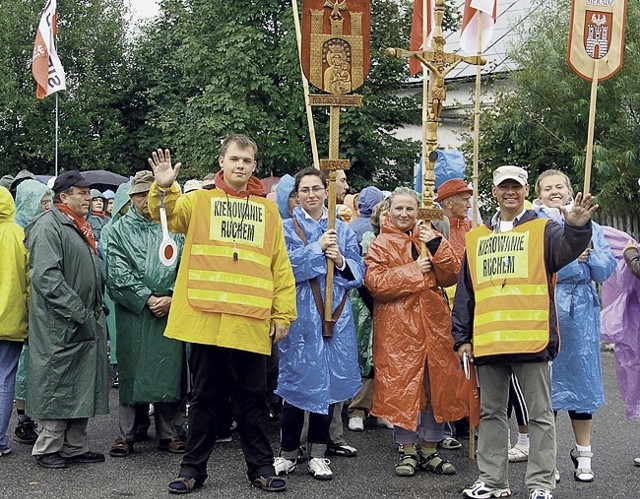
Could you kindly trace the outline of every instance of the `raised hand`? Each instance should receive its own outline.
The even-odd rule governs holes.
[[[157,185],[163,188],[169,188],[175,181],[178,175],[182,163],[177,163],[173,168],[171,164],[171,155],[169,149],[159,149],[156,151],[152,152],[151,158],[148,158],[148,162],[153,171]]]
[[[588,193],[583,196],[582,193],[577,193],[574,203],[570,211],[565,207],[559,207],[563,214],[566,224],[575,227],[583,227],[591,218],[593,213],[599,208],[599,204],[594,204],[595,198]]]

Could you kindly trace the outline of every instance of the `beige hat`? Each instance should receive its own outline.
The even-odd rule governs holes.
[[[184,186],[183,191],[185,194],[192,191],[197,190],[199,190],[203,188],[203,183],[201,180],[195,179],[190,179],[185,182]]]
[[[510,179],[517,181],[520,185],[525,186],[528,182],[528,173],[522,168],[512,165],[505,165],[497,168],[493,173],[493,185],[497,186],[504,181]]]
[[[148,170],[143,170],[137,172],[133,180],[129,189],[129,195],[148,192],[149,191],[154,180],[154,177],[152,172]]]

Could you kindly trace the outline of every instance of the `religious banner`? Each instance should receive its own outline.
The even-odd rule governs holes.
[[[597,80],[602,81],[612,77],[622,66],[624,49],[624,32],[626,8],[626,0],[573,0],[570,27],[567,59],[570,66],[576,74],[587,81],[591,81],[594,77],[594,61],[598,61]]]
[[[363,85],[370,68],[370,11],[369,0],[303,0],[302,18],[302,65],[304,73],[310,84],[325,92],[336,95],[348,94]]]

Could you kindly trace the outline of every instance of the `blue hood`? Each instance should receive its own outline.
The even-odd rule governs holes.
[[[18,185],[16,193],[16,210],[15,223],[24,228],[41,213],[41,201],[43,196],[48,193],[53,201],[53,193],[48,186],[36,180],[27,179],[23,181]]]
[[[280,180],[275,189],[276,191],[276,201],[282,220],[290,218],[288,210],[288,199],[290,194],[294,188],[295,180],[291,175],[285,174]]]
[[[371,215],[374,207],[379,203],[384,200],[384,195],[381,190],[374,186],[370,186],[365,188],[360,192],[360,196],[358,200],[358,207],[360,215],[361,216],[369,218]]]

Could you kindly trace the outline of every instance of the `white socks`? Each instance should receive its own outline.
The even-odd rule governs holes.
[[[578,464],[577,468],[584,469],[591,469],[591,457],[577,457]],[[576,443],[576,449],[579,453],[586,452],[591,452],[591,445],[587,446],[581,446]]]
[[[530,448],[529,447],[530,443],[529,438],[529,433],[520,433],[519,431],[518,435],[518,439],[517,444],[518,444],[522,447]]]

